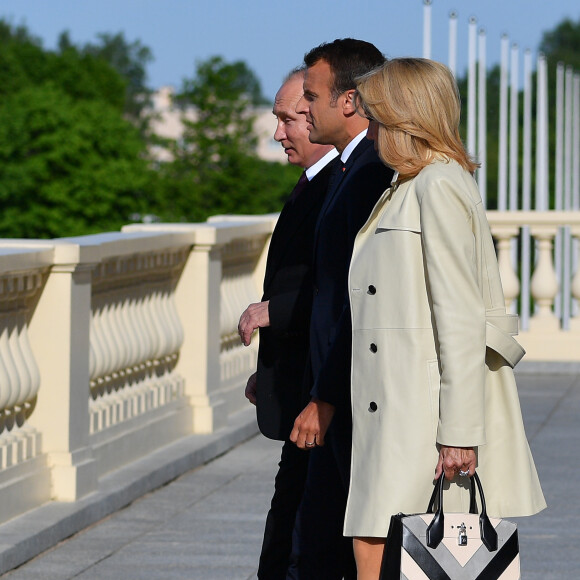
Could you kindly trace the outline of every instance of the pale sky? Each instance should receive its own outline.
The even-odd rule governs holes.
[[[229,61],[244,60],[261,80],[264,94],[272,99],[285,73],[301,63],[305,52],[320,43],[348,36],[373,42],[387,57],[406,56],[421,56],[423,52],[423,0],[295,0],[291,2],[274,0],[0,0],[0,16],[15,25],[25,24],[31,33],[42,38],[46,48],[54,48],[61,31],[68,30],[74,43],[94,41],[98,32],[116,33],[122,31],[128,41],[139,40],[152,50],[155,60],[148,67],[148,84],[152,88],[168,85],[179,87],[183,78],[194,76],[195,62],[219,54]],[[501,34],[507,34],[511,43],[517,43],[522,49],[531,48],[535,59],[543,32],[552,29],[567,16],[577,23],[580,19],[580,0],[553,0],[538,2],[526,0],[432,0],[432,58],[448,63],[448,16],[452,9],[457,12],[458,50],[458,74],[462,75],[467,65],[469,17],[477,18],[477,28],[485,28],[487,36],[486,59],[489,65],[499,63]]]

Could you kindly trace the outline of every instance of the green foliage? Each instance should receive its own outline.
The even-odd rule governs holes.
[[[0,236],[32,238],[71,236],[117,229],[129,220],[129,215],[135,211],[146,212],[150,201],[145,192],[148,186],[146,162],[142,159],[143,144],[136,129],[121,118],[117,110],[105,102],[74,99],[60,88],[47,84],[28,87],[4,98],[0,112],[0,199],[3,209],[0,219]]]
[[[23,28],[14,29],[0,20],[0,200],[3,210],[0,219],[0,235],[7,237],[56,237],[78,235],[119,228],[135,212],[146,213],[151,204],[150,171],[145,160],[145,144],[134,126],[123,118],[126,82],[120,74],[101,57],[82,52],[64,42],[60,53],[43,50],[41,44]]]
[[[0,97],[14,93],[26,87],[39,85],[49,81],[75,99],[101,100],[122,111],[124,105],[125,81],[108,63],[101,59],[87,54],[83,55],[75,48],[69,48],[60,54],[43,50],[38,42],[29,40],[27,34],[18,28],[11,37],[9,33],[10,27],[4,22],[0,21]]]
[[[76,47],[67,31],[61,34],[57,51],[49,51],[24,27],[14,27],[0,19],[0,201],[3,209],[0,219],[0,236],[31,238],[67,237],[117,229],[135,216],[149,216],[166,221],[204,221],[208,216],[222,213],[255,214],[280,211],[301,170],[288,164],[270,163],[257,158],[253,110],[266,102],[255,74],[241,61],[227,63],[218,55],[198,64],[193,79],[185,79],[178,101],[188,115],[183,136],[177,143],[163,143],[173,154],[173,162],[152,165],[146,152],[150,141],[143,115],[150,93],[146,86],[146,67],[152,53],[138,41],[129,43],[122,34],[100,34],[96,42]]]
[[[195,120],[183,118],[185,129],[182,141],[174,152],[176,158],[185,160],[197,166],[199,170],[213,173],[218,168],[228,164],[228,156],[232,153],[249,155],[255,153],[256,139],[253,128],[255,117],[250,111],[253,104],[251,92],[256,90],[257,80],[244,63],[240,62],[228,64],[220,57],[216,56],[198,64],[195,78],[184,80],[182,89],[176,98],[183,108],[194,109]]]
[[[179,174],[172,173],[176,168],[176,164],[166,164],[160,168],[157,188],[162,204],[154,209],[154,213],[167,222],[194,222],[205,221],[210,215],[227,214],[258,214],[279,212],[298,178],[301,170],[289,164],[268,162],[255,157],[241,155],[230,158],[228,171],[216,171],[205,181],[195,180],[195,172],[189,171]]]
[[[566,19],[553,30],[544,33],[540,47],[540,51],[544,53],[548,60],[549,69],[555,69],[557,63],[562,62],[574,68],[576,72],[580,71],[580,20],[574,23],[571,19]]]
[[[183,109],[185,130],[181,139],[170,147],[175,161],[160,169],[162,178],[159,184],[164,190],[163,199],[169,199],[172,206],[158,212],[164,220],[195,221],[204,220],[212,214],[229,213],[240,214],[274,212],[280,210],[285,199],[298,177],[299,170],[277,163],[273,164],[256,158],[255,149],[257,141],[254,130],[253,106],[262,101],[259,81],[244,62],[227,63],[220,57],[216,56],[197,64],[195,78],[185,80],[177,100]]]
[[[39,46],[42,46],[40,39],[32,35],[25,26],[14,26],[2,19],[0,19],[0,46],[6,45],[12,42],[27,43]]]
[[[126,82],[125,112],[134,121],[138,120],[145,107],[149,104],[149,97],[151,92],[146,85],[147,76],[146,69],[147,64],[153,60],[151,50],[139,41],[128,42],[122,33],[112,34],[102,33],[97,35],[98,43],[94,44],[89,43],[78,49],[81,54],[93,57],[98,60],[104,61],[116,70]],[[59,43],[62,52],[66,52],[66,46],[70,47],[71,43],[67,33],[62,34]]]

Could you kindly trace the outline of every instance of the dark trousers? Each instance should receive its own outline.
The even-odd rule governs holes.
[[[343,533],[344,516],[348,494],[350,471],[351,427],[350,414],[343,416],[337,413],[333,419],[325,438],[325,445],[311,450],[307,479],[301,504],[298,510],[293,536],[292,559],[286,580],[356,580],[356,569],[352,545],[352,538],[344,538]]]
[[[275,489],[266,521],[264,536],[257,577],[261,580],[285,580],[289,564],[292,547],[292,536],[297,512],[303,493],[306,478],[310,452],[298,449],[291,441],[286,441],[282,448],[281,459],[279,463],[279,469],[275,479]]]

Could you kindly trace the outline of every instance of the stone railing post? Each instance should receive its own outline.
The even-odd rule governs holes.
[[[552,255],[553,241],[557,232],[557,227],[550,225],[533,225],[530,230],[533,237],[537,243],[538,256],[536,266],[531,279],[531,292],[539,310],[530,318],[530,330],[535,332],[540,331],[557,331],[560,327],[559,321],[552,309],[559,287]]]
[[[56,244],[55,249],[55,261],[31,321],[29,336],[42,381],[36,407],[30,418],[30,423],[42,433],[43,451],[47,454],[52,474],[53,493],[56,500],[73,501],[97,489],[98,479],[96,466],[89,443],[88,389],[89,379],[89,338],[91,303],[91,272],[94,261],[78,245]]]
[[[176,303],[184,328],[184,340],[176,369],[185,380],[185,392],[189,396],[193,409],[193,430],[199,433],[209,433],[227,422],[228,411],[224,401],[211,395],[220,383],[220,287],[222,271],[220,248],[213,239],[213,231],[209,230],[196,233],[196,243],[193,247],[177,285],[175,295]]]

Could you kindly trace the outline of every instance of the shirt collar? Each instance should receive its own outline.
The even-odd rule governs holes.
[[[310,182],[331,160],[338,156],[338,152],[336,149],[332,149],[314,164],[305,170],[306,176]]]
[[[367,133],[367,129],[365,129],[350,141],[343,151],[341,155],[341,162],[346,163],[349,157],[358,144],[365,138]]]

